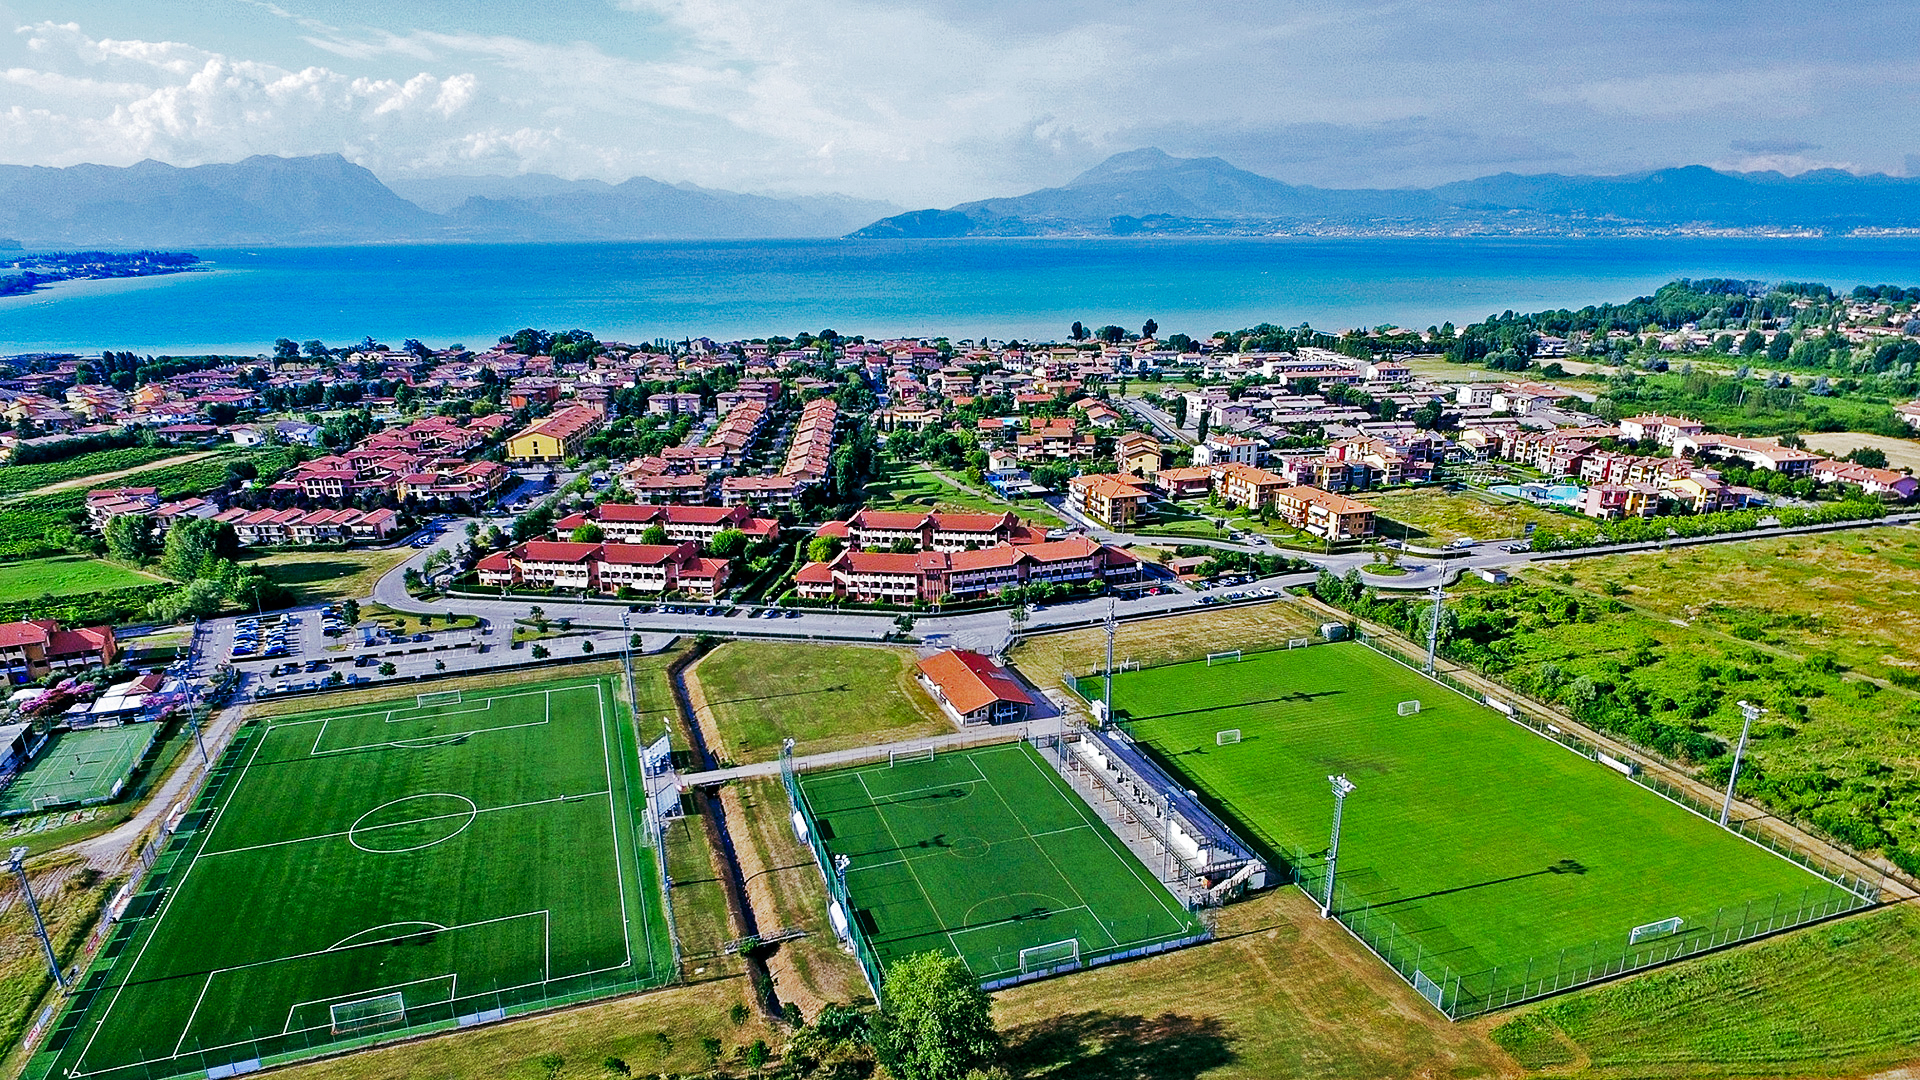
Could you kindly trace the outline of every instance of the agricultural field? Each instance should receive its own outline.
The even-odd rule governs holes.
[[[75,555],[0,563],[0,604],[32,600],[49,595],[58,597],[82,594],[97,594],[128,587],[150,584],[164,580],[156,575],[104,560]]]
[[[1565,515],[1518,500],[1475,491],[1450,492],[1437,487],[1358,493],[1354,496],[1378,509],[1377,526],[1380,537],[1409,541],[1426,547],[1470,537],[1479,540],[1522,537],[1526,526],[1566,521]]]
[[[188,461],[207,456],[211,452],[189,453],[175,447],[134,446],[79,455],[60,461],[0,467],[0,499],[100,478],[101,482],[109,482],[121,475],[160,462],[176,459]]]
[[[914,652],[904,648],[741,641],[720,645],[690,669],[687,685],[711,752],[737,764],[776,759],[783,739],[794,738],[799,753],[807,754],[902,740],[951,731],[952,726],[917,681]]]
[[[1114,712],[1125,728],[1317,890],[1333,803],[1326,777],[1344,773],[1357,787],[1347,804],[1333,909],[1410,979],[1430,978],[1429,992],[1459,1012],[1474,1013],[1524,987],[1568,972],[1718,933],[1772,919],[1782,905],[1797,918],[1860,906],[1860,898],[1438,685],[1355,642],[1245,655],[1242,660],[1148,668],[1114,677]],[[1629,946],[1629,931],[1672,918],[1684,921]]]
[[[360,1044],[467,1016],[593,997],[659,984],[673,972],[653,860],[638,822],[644,800],[632,727],[625,722],[618,678],[558,681],[420,702],[411,695],[360,706],[334,706],[244,728],[218,766],[214,780],[101,954],[89,991],[76,996],[34,1065],[46,1072],[116,1077],[202,1069]]]
[[[1886,454],[1888,467],[1896,470],[1905,469],[1920,472],[1920,441],[1858,432],[1820,432],[1803,435],[1808,449],[1835,457],[1842,457],[1859,448],[1879,449]]]
[[[879,967],[922,951],[956,954],[983,983],[1034,974],[1052,965],[1189,940],[1205,930],[1029,745],[1014,743],[799,776],[812,828],[831,857],[850,859],[843,875],[854,921]]]
[[[866,506],[876,510],[930,509],[960,512],[1013,513],[1028,522],[1046,529],[1066,524],[1040,500],[1028,499],[1008,502],[989,492],[963,488],[943,477],[940,471],[924,463],[891,461],[882,478],[866,485]]]

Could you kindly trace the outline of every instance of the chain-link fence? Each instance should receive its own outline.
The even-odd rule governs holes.
[[[796,835],[810,847],[840,918],[831,920],[837,933],[850,943],[876,1002],[882,1002],[883,971],[865,931],[860,925],[845,885],[843,873],[821,838],[818,822],[800,783],[790,744],[783,745],[780,757],[780,771],[793,813]]]

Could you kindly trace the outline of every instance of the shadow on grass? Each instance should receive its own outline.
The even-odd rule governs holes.
[[[1090,1010],[1056,1017],[1015,1028],[1007,1033],[1006,1062],[1016,1075],[1081,1080],[1188,1080],[1235,1061],[1234,1037],[1219,1019],[1164,1013],[1152,1017]]]

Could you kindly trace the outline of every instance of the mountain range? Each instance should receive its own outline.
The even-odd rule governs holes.
[[[1290,185],[1213,158],[1178,158],[1148,147],[1115,155],[1058,188],[904,213],[891,204],[834,195],[781,197],[746,194],[637,177],[615,184],[534,174],[383,181],[339,155],[249,158],[239,162],[182,168],[150,160],[123,168],[86,164],[60,168],[0,165],[0,235],[33,248],[230,246],[412,242],[532,242],[833,237],[904,238],[987,236],[1266,235],[1573,235],[1647,232],[1920,230],[1920,179],[1819,170],[1790,177],[1774,172],[1733,173],[1692,166],[1616,176],[1498,175],[1422,189],[1334,189]]]
[[[0,236],[16,238],[28,247],[170,247],[454,241],[541,242],[597,240],[702,239],[838,236],[899,208],[888,203],[835,196],[767,197],[634,178],[618,184],[565,180],[554,176],[454,177],[385,184],[371,172],[335,154],[288,158],[258,155],[236,163],[181,168],[149,160],[125,168],[86,164],[64,168],[0,166]]]
[[[1734,173],[1692,166],[1615,176],[1520,175],[1508,173],[1424,189],[1332,189],[1291,185],[1235,167],[1219,158],[1180,158],[1149,148],[1117,154],[1058,188],[901,214],[874,223],[852,234],[861,238],[1086,235],[1346,235],[1573,234],[1699,230],[1844,232],[1859,229],[1920,227],[1920,179],[1821,170],[1790,177],[1776,172]]]

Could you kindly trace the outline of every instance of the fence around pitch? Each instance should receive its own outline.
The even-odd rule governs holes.
[[[854,948],[855,956],[876,1002],[881,1003],[882,970],[871,945],[855,917],[855,910],[838,872],[834,868],[833,858],[822,842],[817,820],[801,787],[790,748],[783,746],[780,761],[781,775],[793,812],[799,816],[806,833],[806,839],[833,902],[838,904],[846,923],[846,935]]]
[[[320,1054],[350,1050],[660,986],[674,978],[674,970],[639,978],[632,967],[621,967],[406,1007],[404,1022],[365,1034],[337,1036],[329,1025],[262,1034],[226,1045],[186,1047],[143,1061],[86,1073],[88,1080],[163,1080],[191,1076],[228,1075],[294,1062]],[[197,800],[153,860],[144,879],[68,1000],[55,1026],[22,1073],[23,1080],[55,1080],[55,1070],[101,994],[111,994],[130,973],[119,971],[123,957],[130,965],[157,929],[167,896],[177,888],[212,829],[244,768],[240,765],[267,728],[255,720],[244,725],[212,767]]]

